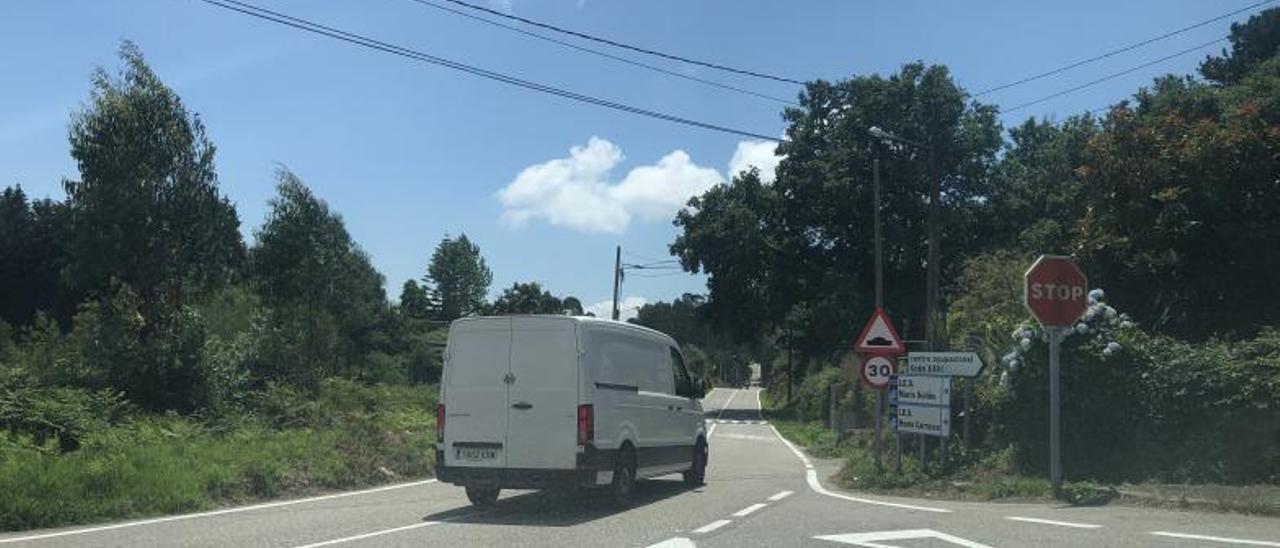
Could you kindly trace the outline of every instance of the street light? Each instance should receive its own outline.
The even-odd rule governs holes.
[[[942,345],[942,327],[938,320],[939,281],[940,277],[939,260],[939,213],[941,177],[938,168],[934,147],[903,138],[875,125],[866,130],[871,136],[883,141],[906,145],[926,152],[931,186],[928,219],[927,284],[926,293],[926,335],[928,350],[940,350]]]

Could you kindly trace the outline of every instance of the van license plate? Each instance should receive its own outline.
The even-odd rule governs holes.
[[[456,459],[466,461],[489,461],[496,460],[498,455],[498,449],[476,448],[456,448]]]

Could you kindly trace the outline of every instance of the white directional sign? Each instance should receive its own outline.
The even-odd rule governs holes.
[[[916,405],[890,405],[890,426],[900,433],[914,433],[941,437],[950,436],[950,407]]]
[[[889,544],[885,541],[908,541],[920,539],[932,539],[968,548],[993,548],[986,545],[930,529],[910,529],[908,530],[884,531],[873,532],[817,536],[812,538],[857,546],[872,548],[897,548],[907,546],[920,546],[921,544],[914,542],[906,544],[897,543]]]
[[[951,393],[951,379],[946,377],[907,375],[898,375],[895,388],[890,393],[890,405],[928,405],[949,406]]]
[[[982,368],[983,363],[977,353],[971,352],[909,352],[906,374],[918,375],[976,377]]]

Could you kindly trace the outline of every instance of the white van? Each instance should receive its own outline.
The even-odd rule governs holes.
[[[502,488],[540,488],[560,486],[608,486],[615,503],[627,503],[637,479],[682,471],[686,484],[702,484],[708,455],[703,411],[699,399],[704,396],[702,386],[691,379],[675,340],[662,333],[636,325],[586,317],[552,316],[465,317],[452,323],[446,349],[437,418],[437,479],[463,487],[474,505],[492,505]]]

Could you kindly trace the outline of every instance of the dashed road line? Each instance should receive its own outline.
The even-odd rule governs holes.
[[[1257,546],[1280,547],[1280,542],[1222,537],[1203,535],[1179,533],[1160,531],[1154,531],[1149,534],[1160,536],[1225,543]]]
[[[1017,516],[1006,516],[1005,519],[1015,521],[1041,524],[1065,527],[1088,529],[1094,529],[1101,528],[1101,525],[1060,521],[1029,517]]]
[[[721,519],[723,520],[718,520],[693,530],[692,532],[698,534],[704,534],[712,532],[733,522],[730,520]]]
[[[779,501],[793,494],[793,491],[787,490],[778,493],[768,498],[769,501],[774,502]]]
[[[148,525],[249,511],[273,508],[375,493],[435,483],[436,478],[418,481],[401,483],[356,491],[351,491],[325,495],[265,503],[247,506],[156,518],[55,532],[0,539],[0,544],[5,544],[92,533]]]
[[[428,521],[421,523],[382,530],[319,542],[295,547],[298,548],[316,548],[381,536],[394,533],[437,525],[441,523],[437,521]]]
[[[658,543],[650,545],[645,548],[697,548],[694,542],[690,539],[682,537],[674,537]]]
[[[768,505],[764,503],[756,503],[740,510],[731,515],[739,518],[748,516],[748,515],[766,507]]]
[[[916,511],[940,513],[952,513],[950,509],[914,505],[867,499],[831,492],[821,485],[817,477],[817,473],[808,457],[788,440],[780,434],[775,426],[769,425],[777,437],[803,462],[806,469],[806,479],[809,486],[816,493],[831,497],[853,502],[899,508]]]

